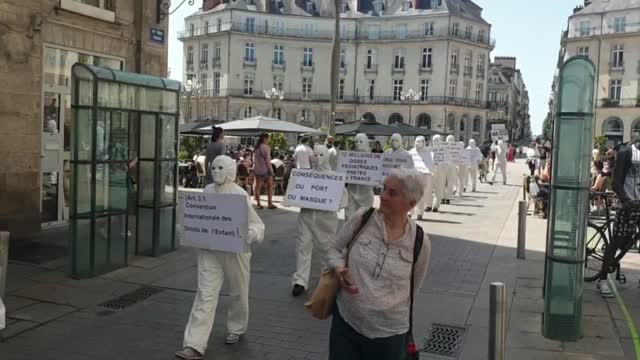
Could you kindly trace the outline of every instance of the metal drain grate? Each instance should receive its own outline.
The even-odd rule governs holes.
[[[425,342],[422,352],[452,357],[457,357],[461,349],[466,329],[465,327],[456,326],[434,323]]]
[[[120,310],[128,307],[138,302],[143,301],[152,296],[162,291],[162,289],[151,287],[142,287],[123,295],[117,298],[109,300],[99,305],[101,307],[112,309]]]

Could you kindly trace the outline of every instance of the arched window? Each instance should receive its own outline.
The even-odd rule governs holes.
[[[616,117],[613,117],[606,120],[603,125],[603,135],[607,137],[607,146],[612,147],[622,142],[623,140],[624,129],[623,125],[622,120]]]
[[[478,116],[476,116],[473,121],[473,124],[472,129],[474,134],[479,134],[481,130],[481,118]]]
[[[366,121],[369,122],[375,122],[376,120],[376,119],[375,115],[369,112],[367,112],[363,114],[361,118]]]
[[[403,123],[403,118],[401,114],[397,113],[394,113],[389,116],[388,124],[391,125],[397,123]]]
[[[419,114],[416,121],[417,127],[428,129],[431,129],[432,124],[431,123],[431,117],[426,113],[423,113]]]
[[[639,118],[635,120],[631,128],[631,140],[634,141],[636,137],[640,136],[640,118]]]
[[[450,134],[453,134],[455,131],[455,117],[453,114],[449,114],[448,116],[447,125],[447,129]]]
[[[459,129],[462,134],[465,130],[467,119],[466,115],[465,117],[464,115],[460,121],[459,128]]]
[[[249,118],[253,117],[253,108],[250,106],[246,106],[241,109],[240,116],[241,119]]]

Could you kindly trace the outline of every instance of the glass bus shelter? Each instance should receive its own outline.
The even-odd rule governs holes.
[[[91,277],[126,266],[129,254],[156,256],[176,249],[175,228],[177,181],[179,82],[140,74],[115,71],[108,68],[76,63],[72,68],[72,96],[71,189],[71,276],[75,278]]]

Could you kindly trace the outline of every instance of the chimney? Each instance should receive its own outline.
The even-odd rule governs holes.
[[[205,12],[214,8],[220,4],[221,2],[221,0],[203,0],[202,11]]]

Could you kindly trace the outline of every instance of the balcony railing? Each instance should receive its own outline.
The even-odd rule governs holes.
[[[618,107],[623,108],[636,107],[640,107],[640,96],[636,98],[632,98],[614,99],[604,98],[599,101],[599,107],[604,108],[616,108]]]
[[[611,24],[603,28],[601,27],[593,27],[583,28],[577,27],[565,33],[565,38],[576,38],[596,36],[609,35],[621,34],[630,33],[635,33],[640,32],[640,23],[627,23],[622,27],[616,27],[615,24]]]
[[[212,60],[212,68],[216,68],[221,66],[221,58],[219,57],[213,57]]]
[[[423,66],[423,64],[419,64],[419,69],[418,67],[419,73],[431,73],[433,70],[433,64],[426,64],[426,66]]]
[[[246,22],[225,22],[219,27],[216,25],[211,25],[207,28],[201,27],[196,27],[178,32],[178,39],[184,39],[227,31],[232,31],[241,33],[310,39],[331,40],[333,37],[333,29],[325,29],[321,30],[315,29],[311,31],[303,26],[287,26],[286,28],[270,25],[268,25],[266,18],[264,24],[259,24],[258,21],[253,25],[247,26]],[[369,31],[365,25],[360,25],[357,34],[354,30],[341,31],[340,38],[347,41],[362,40],[404,40],[429,39],[441,37],[454,37],[461,40],[495,47],[495,39],[487,37],[478,37],[477,33],[473,34],[470,39],[466,39],[463,32],[455,36],[445,26],[434,30],[433,34],[426,35],[423,29],[404,32],[400,32],[392,30]]]
[[[477,68],[476,71],[476,77],[480,79],[484,79],[485,78],[484,69],[480,68]]]
[[[455,63],[457,64],[451,64],[450,71],[451,74],[458,74],[459,72],[459,64]]]
[[[609,62],[609,70],[612,71],[620,71],[624,72],[624,61],[620,61],[622,62]]]
[[[286,61],[282,61],[280,62],[272,62],[272,70],[275,71],[285,71],[286,69]]]
[[[430,96],[425,99],[417,102],[414,105],[448,105],[489,109],[489,102],[485,101],[478,101],[474,99],[452,97],[434,96]],[[342,103],[359,104],[405,104],[399,100],[394,100],[394,96],[377,96],[371,97],[367,95],[361,96],[344,95],[342,99],[337,101]],[[329,102],[331,98],[329,94],[322,94],[314,93],[308,94],[304,93],[286,92],[284,101],[304,101]],[[218,96],[223,97],[229,96],[234,97],[239,97],[260,99],[264,99],[263,90],[256,88],[252,88],[252,94],[246,94],[244,89],[221,89]]]
[[[392,65],[391,68],[392,73],[400,73],[404,74],[405,72],[405,65],[399,66]]]
[[[204,60],[203,60],[200,62],[199,69],[203,70],[207,70],[209,65],[208,61]]]
[[[255,58],[245,58],[247,57],[243,58],[243,68],[250,67],[256,67],[257,65],[257,59]]]
[[[464,76],[468,76],[471,77],[473,72],[473,67],[471,66],[465,66],[464,69]]]
[[[365,75],[367,73],[377,73],[378,71],[378,64],[371,64],[367,67],[368,66],[365,66],[364,71]]]
[[[301,68],[301,72],[305,73],[314,72],[315,63],[313,62],[309,63],[307,62],[302,62],[301,65],[300,70]]]

